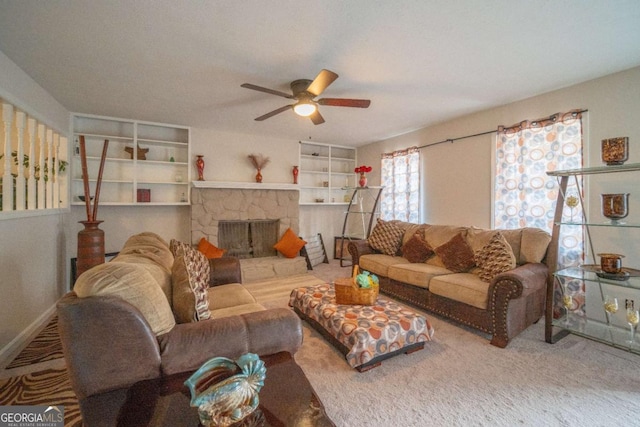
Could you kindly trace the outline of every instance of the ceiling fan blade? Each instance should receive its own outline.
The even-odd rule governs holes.
[[[254,119],[256,121],[262,121],[276,115],[285,111],[292,108],[294,106],[292,105],[287,105],[263,115]]]
[[[295,98],[293,96],[293,95],[282,92],[275,90],[266,88],[248,83],[243,83],[241,87],[254,90],[271,94],[291,99]]]
[[[312,121],[315,124],[313,125],[318,125],[324,123],[325,121],[324,119],[318,110],[317,109],[314,113],[309,116]]]
[[[309,85],[306,90],[308,92],[315,96],[319,96],[324,90],[338,78],[338,74],[328,70],[323,69],[315,78]]]
[[[317,99],[317,103],[321,105],[336,106],[343,107],[347,107],[368,108],[370,105],[370,100],[362,99],[356,99],[334,98],[323,98],[318,100]]]

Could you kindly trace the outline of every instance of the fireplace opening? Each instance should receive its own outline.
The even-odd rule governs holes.
[[[276,256],[276,250],[272,248],[278,242],[279,220],[275,220],[227,220],[219,222],[218,237],[218,246],[227,251],[226,255],[241,258],[254,258]]]

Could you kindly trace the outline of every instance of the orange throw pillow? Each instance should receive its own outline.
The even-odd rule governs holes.
[[[307,242],[301,239],[289,228],[288,228],[278,243],[276,243],[273,247],[284,256],[288,258],[295,258]]]
[[[226,250],[218,248],[214,245],[210,243],[207,239],[203,237],[200,241],[198,246],[198,250],[202,253],[209,259],[217,258],[221,258],[226,251]]]

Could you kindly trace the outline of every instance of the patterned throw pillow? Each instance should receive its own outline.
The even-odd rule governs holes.
[[[397,253],[404,234],[403,230],[392,222],[388,222],[378,219],[375,227],[368,239],[369,245],[374,249],[384,254],[393,256]]]
[[[185,243],[172,240],[170,246],[175,258],[172,270],[172,295],[173,309],[176,319],[180,323],[186,323],[209,319],[210,317],[208,295],[207,291],[210,277],[210,267],[208,259],[202,253]]]
[[[416,233],[403,245],[401,250],[403,257],[412,263],[423,263],[435,253],[428,243],[424,240],[423,233],[419,231]]]
[[[501,233],[496,233],[490,241],[481,250],[476,253],[475,258],[476,265],[480,268],[479,276],[482,281],[489,282],[498,274],[512,269],[516,267],[516,259],[511,247],[504,237]]]
[[[447,269],[457,273],[465,272],[472,268],[475,264],[473,251],[465,239],[462,233],[458,233],[447,242],[435,248],[434,251],[440,258]]]

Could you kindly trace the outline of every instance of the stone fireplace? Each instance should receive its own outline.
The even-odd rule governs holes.
[[[249,252],[257,252],[262,256],[275,255],[275,251],[265,255],[264,254],[284,233],[289,227],[297,234],[299,230],[299,194],[298,187],[290,184],[228,183],[205,181],[194,181],[191,198],[191,243],[197,245],[202,236],[218,247],[236,252],[235,256],[246,258]],[[224,227],[236,227],[235,231],[248,237],[248,241],[243,246],[233,242],[234,247],[228,248],[223,245],[231,244],[220,233],[221,222]],[[256,238],[251,232],[258,232],[258,228],[268,223],[275,223],[276,240],[272,243],[261,242],[261,237]]]

